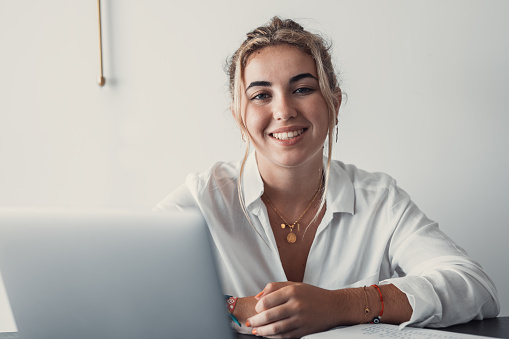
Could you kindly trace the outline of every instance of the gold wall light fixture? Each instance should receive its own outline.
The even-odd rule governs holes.
[[[100,0],[97,0],[98,18],[98,23],[99,43],[99,59],[100,73],[98,79],[98,83],[101,87],[105,85],[106,80],[103,75],[103,67],[102,46],[102,42],[101,21],[101,7]]]

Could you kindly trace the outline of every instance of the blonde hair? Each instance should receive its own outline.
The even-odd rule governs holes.
[[[329,179],[329,173],[332,151],[332,137],[336,123],[336,116],[340,101],[341,91],[332,63],[329,51],[331,46],[321,36],[306,31],[301,25],[290,19],[282,19],[274,16],[266,26],[261,26],[247,34],[247,38],[233,55],[228,64],[229,87],[232,103],[232,110],[243,135],[249,135],[241,113],[241,95],[243,88],[243,77],[246,64],[252,53],[265,47],[286,44],[296,47],[313,58],[316,66],[320,90],[328,108],[328,161],[325,176],[325,183],[320,206],[313,220],[314,221],[323,207]],[[238,193],[242,208],[246,217],[250,220],[247,213],[242,192],[242,179],[244,168],[250,149],[250,141],[248,136],[246,148],[241,167],[238,180]]]

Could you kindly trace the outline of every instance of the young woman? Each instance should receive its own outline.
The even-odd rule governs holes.
[[[276,338],[299,337],[340,325],[382,321],[395,324],[438,327],[498,315],[499,307],[495,286],[479,265],[468,257],[464,251],[438,229],[438,225],[426,217],[392,178],[384,174],[367,172],[331,159],[332,143],[342,96],[327,47],[322,38],[306,31],[296,22],[275,17],[270,23],[251,32],[232,58],[229,70],[232,112],[247,144],[245,157],[237,164],[217,162],[209,171],[189,175],[185,183],[156,206],[160,210],[198,210],[204,215],[212,236],[225,292],[228,296],[229,310],[241,326],[236,325],[240,331]]]

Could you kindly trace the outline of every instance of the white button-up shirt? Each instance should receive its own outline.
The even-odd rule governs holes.
[[[413,311],[410,321],[401,325],[438,327],[496,316],[499,310],[496,288],[479,264],[468,257],[465,251],[439,230],[437,223],[429,219],[413,202],[407,193],[397,186],[395,180],[383,173],[369,173],[338,161],[332,161],[326,200],[326,212],[318,228],[308,256],[303,282],[327,289],[336,289],[392,283],[406,294]],[[279,255],[265,205],[261,199],[264,188],[253,151],[246,162],[242,185],[246,209],[251,222],[245,216],[239,201],[237,190],[240,164],[218,162],[208,171],[188,175],[186,182],[157,205],[156,210],[200,210],[207,223],[214,243],[219,272],[225,294],[242,297],[255,295],[261,291],[267,283],[287,280]]]

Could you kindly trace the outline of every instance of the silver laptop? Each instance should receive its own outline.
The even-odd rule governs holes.
[[[18,332],[1,334],[5,337],[25,339],[116,338],[232,338],[233,334],[226,313],[212,254],[208,230],[200,216],[181,214],[56,213],[0,212],[0,270]]]

